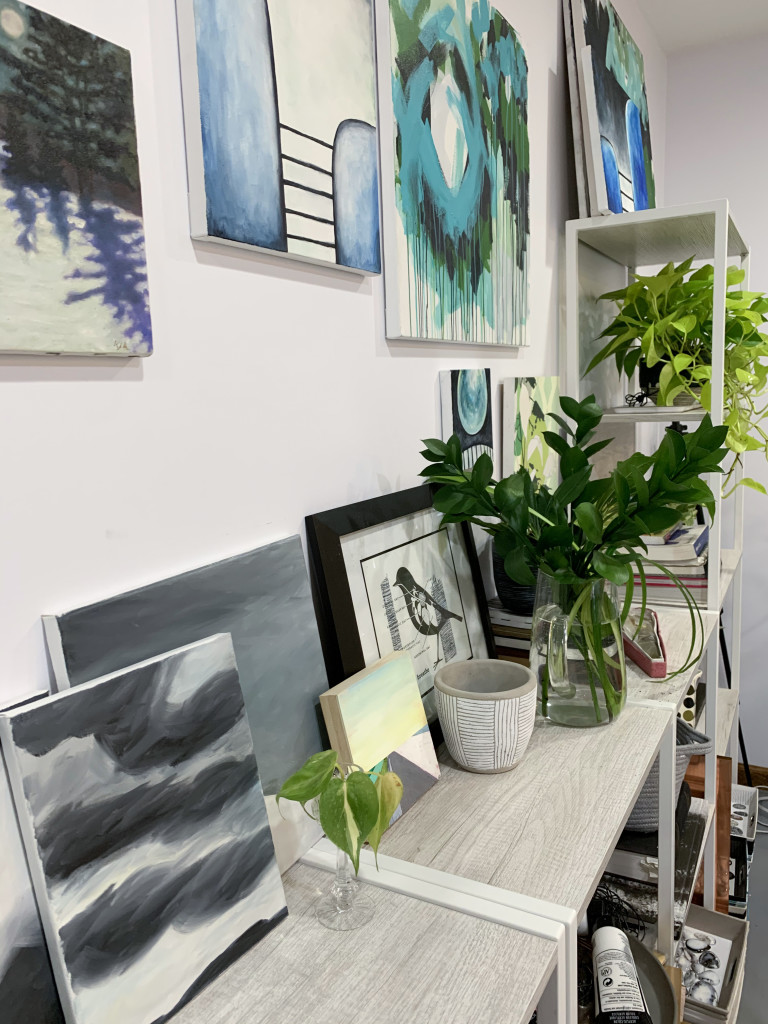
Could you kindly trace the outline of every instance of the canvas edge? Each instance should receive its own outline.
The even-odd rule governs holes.
[[[190,234],[194,238],[208,231],[201,113],[197,64],[197,51],[194,0],[175,0],[179,65],[186,158],[188,204],[190,223]]]
[[[607,189],[600,145],[600,132],[593,72],[591,46],[584,46],[581,51],[579,74],[583,89],[582,117],[585,135],[588,140],[591,158],[586,160],[592,216],[610,215],[611,211],[608,204]]]
[[[392,96],[392,77],[391,73],[392,53],[389,0],[374,0],[374,33],[375,39],[379,149],[379,166],[381,210],[382,271],[384,282],[385,326],[385,337],[389,340],[425,340],[409,338],[403,331],[398,278],[399,262],[397,242],[396,219],[398,215],[394,172],[395,156],[394,138],[395,126]]]
[[[440,403],[440,422],[441,436],[442,440],[447,442],[453,433],[452,376],[455,371],[451,369],[439,370]]]
[[[243,252],[269,257],[281,262],[287,260],[310,266],[351,275],[356,277],[375,278],[381,276],[381,271],[363,269],[349,266],[331,261],[318,259],[300,254],[265,247],[207,234],[207,223],[202,229],[196,232],[193,227],[191,235],[192,241],[212,245],[220,245],[237,249]]]
[[[589,216],[589,199],[588,190],[581,104],[581,92],[576,54],[576,44],[574,26],[574,0],[562,0],[562,5],[565,40],[566,61],[568,70],[569,98],[571,117],[579,217],[583,219]]]
[[[52,670],[53,690],[47,695],[68,690],[71,686],[70,680],[63,648],[63,642],[59,626],[59,617],[51,614],[43,614],[41,618],[45,640]]]
[[[36,904],[60,1002],[67,1024],[78,1024],[74,1002],[74,994],[66,967],[58,928],[54,922],[45,878],[40,861],[40,853],[25,794],[21,770],[17,760],[13,732],[13,714],[3,713],[0,717],[0,741],[13,803]]]
[[[503,379],[501,383],[502,389],[502,435],[501,440],[502,476],[506,477],[515,474],[514,445],[515,422],[517,410],[516,396],[518,377],[509,377]],[[566,4],[568,0],[563,0]]]

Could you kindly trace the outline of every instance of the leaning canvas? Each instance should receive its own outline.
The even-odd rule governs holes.
[[[591,215],[637,211],[655,207],[655,186],[652,162],[650,124],[643,55],[609,0],[571,0],[573,16],[574,46],[580,75],[581,107],[584,135],[588,141],[587,162]]]
[[[527,345],[529,233],[529,172],[527,62],[518,34],[486,0],[380,0],[376,3],[382,162],[387,337],[392,338],[513,346]]]
[[[443,440],[447,440],[454,434],[458,436],[462,452],[463,468],[470,469],[481,454],[488,454],[490,458],[494,458],[493,437],[491,371],[487,369],[448,370],[440,372],[441,416],[441,431]]]
[[[230,637],[218,635],[0,717],[0,733],[36,894],[67,1024],[160,1024],[233,961],[267,934],[287,913]]]
[[[0,757],[0,884],[0,1008],[3,1024],[65,1024],[32,887],[3,758]]]
[[[560,415],[560,377],[507,378],[503,384],[503,429],[502,448],[504,476],[515,473],[521,468],[525,468],[540,482],[554,490],[559,482],[559,459],[557,454],[548,444],[543,434],[548,431],[559,434],[562,430],[552,414]]]
[[[412,660],[407,653],[396,653],[375,663],[321,695],[321,703],[332,749],[336,750],[343,762],[358,765],[366,771],[377,770],[386,757],[389,769],[399,775],[404,785],[403,799],[393,817],[395,821],[438,781],[440,772]]]
[[[322,746],[318,722],[319,694],[329,688],[301,542],[297,536],[207,565],[58,616],[44,616],[46,637],[58,689],[74,686],[221,631],[232,634],[265,794],[276,794],[283,780]]]
[[[369,273],[380,272],[379,202],[372,0],[177,0],[189,181],[192,237],[244,246],[295,259]]]
[[[3,299],[0,314],[0,351],[32,354],[147,356],[153,351],[130,57],[129,51],[26,4],[11,0],[0,8],[0,276]]]

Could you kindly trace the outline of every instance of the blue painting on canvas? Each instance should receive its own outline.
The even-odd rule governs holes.
[[[376,273],[381,270],[373,39],[371,0],[334,0],[330,5],[304,0],[178,0],[185,90],[199,105],[199,124],[187,122],[187,131],[201,136],[188,141],[189,152],[202,143],[202,173],[190,159],[190,189],[193,197],[204,190],[205,224],[197,224],[193,213],[193,234],[265,249],[301,259]],[[191,18],[194,31],[188,35],[183,26]]]
[[[0,278],[4,294],[0,351],[72,354],[149,355],[153,348],[149,301],[130,56],[128,51],[17,0],[6,0],[0,9]]]

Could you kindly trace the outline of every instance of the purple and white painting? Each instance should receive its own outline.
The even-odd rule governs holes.
[[[230,636],[222,634],[0,716],[0,733],[35,890],[67,1024],[160,1024],[277,924],[287,914]]]
[[[146,356],[153,352],[130,56],[129,51],[17,0],[0,2],[0,276],[3,298],[0,314],[0,352]]]

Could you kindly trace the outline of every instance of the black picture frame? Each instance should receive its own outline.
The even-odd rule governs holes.
[[[433,530],[427,524],[439,525],[440,515],[432,509],[432,487],[423,485],[308,516],[305,520],[310,561],[326,658],[326,667],[332,686],[366,667],[366,655],[360,629],[354,591],[343,549],[345,539],[393,523],[393,533],[404,530],[417,520],[428,531],[421,536],[396,547],[401,548],[427,539],[445,528]],[[461,549],[462,574],[461,585],[462,606],[467,605],[467,631],[469,635],[469,614],[472,618],[472,646],[472,657],[495,658],[496,654],[480,567],[471,529],[468,523],[447,527],[451,553]],[[368,641],[368,665],[376,660]],[[434,722],[435,715],[428,710],[428,718]],[[393,549],[384,547],[384,556]],[[379,656],[390,653],[384,649]]]

